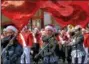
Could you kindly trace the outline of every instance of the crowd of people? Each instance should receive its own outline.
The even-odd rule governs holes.
[[[37,28],[37,27],[32,30],[31,30],[26,26],[21,30],[23,31],[18,31],[15,27],[15,26],[10,25],[3,29],[3,33],[1,35],[1,48],[2,52],[1,54],[2,64],[21,64],[19,63],[26,64],[33,64],[34,61],[35,64],[39,64],[39,61],[42,60],[42,64],[59,64],[59,59],[62,59],[63,62],[66,63],[66,60],[68,64],[74,63],[75,64],[84,64],[84,63],[88,64],[89,60],[88,61],[89,57],[89,23],[86,28],[83,28],[79,25],[75,26],[71,25],[68,25],[66,28],[57,30],[54,25],[48,25],[46,26],[42,29]]]

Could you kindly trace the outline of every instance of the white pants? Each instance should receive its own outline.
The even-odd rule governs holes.
[[[28,47],[23,47],[23,54],[22,54],[20,63],[22,64],[26,64],[24,63],[28,64],[29,63],[30,64],[30,48]]]
[[[79,62],[76,63],[80,64],[81,64],[82,60],[82,57],[80,57],[76,60]],[[77,59],[72,57],[72,63],[75,64],[76,62],[74,61]]]
[[[79,64],[84,64],[85,57],[85,53],[79,50],[73,50],[71,53],[72,59],[72,63],[74,64],[78,63]]]
[[[86,64],[89,60],[88,59],[88,48],[84,47],[84,49],[86,53],[85,59],[84,63]]]

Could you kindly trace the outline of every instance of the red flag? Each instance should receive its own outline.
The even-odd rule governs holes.
[[[47,1],[46,3],[45,1],[43,8],[45,9],[42,9],[50,13],[51,13],[54,18],[58,23],[61,27],[64,27],[68,25],[69,24],[77,25],[81,25],[83,27],[87,26],[86,25],[89,21],[89,8],[88,1],[82,1],[84,2],[78,1],[70,1],[72,2],[66,1],[57,1],[53,2],[51,1]]]
[[[34,2],[30,0],[26,0],[16,1],[18,0],[11,1],[7,0],[3,0],[1,6],[2,4],[2,9],[1,9],[3,14],[12,20],[13,24],[15,24],[16,27],[20,30],[27,24],[28,24],[29,19],[32,17],[39,8],[40,6],[39,7],[40,3],[39,1]]]
[[[89,6],[87,1],[81,2],[82,1],[77,2],[79,1],[73,1],[75,2],[71,2],[70,5],[70,7],[71,5],[74,9],[73,13],[69,16],[63,17],[65,16],[60,16],[60,20],[58,17],[55,17],[55,18],[59,24],[63,27],[67,26],[68,24],[77,25],[82,25],[80,26],[85,27],[88,22],[89,24]],[[67,3],[66,1],[65,3]]]
[[[35,13],[40,7],[44,9],[43,10],[48,12],[52,14],[52,15],[61,27],[64,27],[68,25],[69,24],[77,25],[81,25],[83,28],[89,21],[89,1],[59,1],[49,0],[51,1],[45,0],[47,1],[41,0],[42,1],[38,0],[30,0],[16,1],[17,0],[13,1],[7,1],[3,0],[2,3],[2,13],[6,16],[11,19],[14,24],[15,24],[18,29],[20,29],[26,25],[31,17],[35,14]]]

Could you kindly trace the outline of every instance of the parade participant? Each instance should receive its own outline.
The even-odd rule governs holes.
[[[57,44],[57,42],[54,35],[52,34],[54,34],[54,30],[53,27],[48,25],[48,26],[45,27],[46,34],[44,38],[43,36],[43,41],[44,43],[43,48],[45,48],[43,51],[43,55],[42,53],[43,59],[43,64],[58,64],[58,59],[55,53],[55,49]],[[46,48],[44,47],[47,46]]]
[[[8,42],[11,38],[17,34],[17,29],[13,26],[8,26],[3,30],[5,31],[4,35],[7,36],[2,39],[2,43],[1,44],[3,48],[5,48],[9,42]],[[3,43],[3,41],[4,41],[4,42]],[[4,43],[5,43],[5,44],[4,45]]]
[[[31,64],[30,58],[30,54],[31,48],[33,45],[33,36],[31,30],[30,32],[26,26],[19,35],[18,38],[19,43],[22,45],[23,49],[23,54],[22,54],[20,63],[25,64],[26,63],[27,64]]]
[[[74,28],[74,26],[70,24],[67,26],[67,30],[66,35],[68,39],[66,42],[66,43],[70,43],[71,37],[70,33],[73,32]],[[67,54],[65,54],[67,58],[66,58],[69,64],[71,64],[71,46],[66,46],[65,50],[67,51],[65,53]],[[72,34],[73,36],[73,33]]]
[[[88,22],[86,29],[86,30],[89,34],[89,24]]]
[[[88,61],[88,53],[89,43],[88,45],[89,41],[89,34],[83,27],[82,31],[84,38],[84,48],[86,53],[85,62],[83,63],[87,63]]]
[[[88,23],[86,28],[86,32],[89,33],[89,23]],[[88,56],[89,58],[89,44],[88,42]],[[89,42],[89,38],[88,39],[87,43],[88,41]]]
[[[63,38],[61,36],[62,34],[60,29],[58,32],[58,36],[57,34],[56,38],[58,45],[57,44],[55,52],[58,57],[58,58],[63,60],[64,63],[65,61],[65,54],[63,50],[63,45],[65,41],[63,41]]]
[[[2,38],[6,37],[6,29],[4,27],[3,32],[1,35],[1,39],[4,39]]]
[[[4,38],[1,40],[1,46],[3,47],[3,50],[2,50],[2,56],[1,57],[2,57],[2,64],[19,64],[20,62],[19,60],[20,60],[20,57],[21,57],[23,51],[22,46],[18,42],[16,38],[17,30],[14,26],[8,26],[5,28],[6,29],[6,35],[8,36]],[[14,37],[15,37],[15,38]],[[13,39],[14,38],[14,39]]]
[[[46,36],[46,32],[45,29],[41,29],[40,34],[41,32],[40,44],[42,45],[40,46],[42,49],[43,43],[43,42],[42,38]]]
[[[89,36],[89,32],[88,32],[84,29],[82,29],[82,31],[84,38],[84,47],[89,48],[89,43],[88,45],[89,38],[88,40]]]
[[[80,25],[79,25],[75,27],[75,35],[72,36],[71,41],[68,45],[71,45],[72,46],[72,50],[71,54],[72,58],[72,63],[77,64],[84,64],[85,54],[86,54],[84,49],[83,46],[84,38],[82,34],[81,27]]]
[[[63,62],[67,63],[64,61],[68,61],[68,63],[71,63],[71,56],[70,51],[71,53],[71,47],[64,45],[67,43],[69,43],[70,37],[69,33],[67,31],[63,30],[60,32],[60,37],[59,35],[61,46],[62,44],[61,48],[62,46],[61,50],[61,54],[63,61]]]
[[[40,58],[41,57],[35,58],[36,53],[37,54],[38,54],[40,47],[40,39],[41,41],[40,37],[41,39],[41,34],[38,28],[34,28],[33,33],[34,43],[32,48],[31,49],[31,53],[33,61],[35,61],[36,64],[38,64],[38,62]]]
[[[41,42],[41,33],[39,29],[38,28],[34,28],[34,36],[35,40],[34,38],[34,43],[38,43],[41,48],[42,43]]]

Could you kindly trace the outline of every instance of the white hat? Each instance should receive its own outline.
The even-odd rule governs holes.
[[[50,30],[54,32],[54,28],[51,26],[47,26],[46,25],[45,30]]]
[[[17,33],[18,30],[13,26],[9,25],[11,26],[7,26],[6,29],[6,31],[11,30]]]
[[[79,26],[81,25],[77,25],[77,27],[76,25],[74,29],[76,30],[83,27]]]

